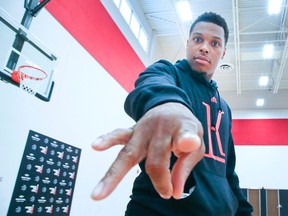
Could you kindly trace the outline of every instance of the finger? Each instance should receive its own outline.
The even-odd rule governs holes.
[[[205,151],[205,147],[203,142],[200,147],[195,151],[191,153],[185,153],[181,155],[180,156],[174,165],[171,173],[171,177],[173,185],[173,197],[176,199],[180,199],[184,190],[184,186],[187,179],[195,165],[203,158]]]
[[[92,148],[99,151],[108,149],[109,148],[116,145],[122,144],[126,144],[129,140],[131,137],[133,133],[133,128],[129,128],[127,129],[117,129],[107,134],[101,136],[96,139],[92,144]]]
[[[117,157],[105,175],[95,188],[92,193],[91,195],[92,199],[96,200],[100,200],[105,198],[106,197],[111,194],[111,193],[119,183],[132,167],[139,163],[140,161],[144,159],[145,150],[142,149],[134,143],[134,144],[130,141],[129,143],[125,145],[119,153]]]
[[[150,178],[156,190],[162,198],[167,199],[171,198],[171,197],[173,193],[173,186],[171,180],[171,175],[169,167],[170,166],[171,150],[171,138],[168,137],[164,138],[156,138],[154,137],[151,141],[148,150],[145,166],[146,171]]]
[[[175,152],[184,153],[189,153],[194,151],[200,148],[201,144],[201,140],[199,136],[197,134],[190,132],[182,132],[184,133],[180,133],[174,140],[173,147],[175,151]]]

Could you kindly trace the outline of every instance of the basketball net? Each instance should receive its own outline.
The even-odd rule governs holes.
[[[41,87],[42,81],[47,78],[47,73],[41,69],[33,66],[27,65],[22,65],[16,70],[12,72],[12,77],[11,77],[13,81],[19,84],[20,89],[32,95],[35,95],[40,87]]]

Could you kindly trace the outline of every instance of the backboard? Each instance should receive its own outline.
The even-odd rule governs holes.
[[[29,84],[31,88],[37,89],[35,96],[40,99],[44,101],[49,101],[53,90],[54,85],[54,81],[53,76],[56,70],[57,58],[55,54],[43,43],[37,38],[26,28],[22,25],[14,20],[6,11],[0,8],[0,55],[0,80],[12,84],[17,87],[20,87],[19,83],[15,82],[11,78],[13,71],[17,71],[22,66],[29,66],[25,73],[30,73],[30,68],[36,67],[42,70],[47,74],[46,78],[40,81],[30,82]],[[38,74],[32,74],[34,73],[31,69],[31,76],[38,76]]]

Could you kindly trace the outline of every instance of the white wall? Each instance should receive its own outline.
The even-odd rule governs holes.
[[[288,174],[287,170],[288,158],[288,145],[284,146],[235,146],[236,151],[237,161],[236,170],[238,174],[240,179],[240,183],[243,188],[253,188],[257,189],[261,188],[274,189],[288,189]],[[245,110],[247,111],[239,110],[235,110],[233,113],[233,119],[288,119],[288,110]]]
[[[133,181],[137,173],[138,167],[135,167],[116,189],[112,195],[103,201],[95,202],[90,197],[93,188],[103,175],[116,156],[119,150],[118,146],[106,152],[96,152],[91,149],[91,142],[98,136],[119,127],[129,127],[135,123],[124,113],[123,103],[127,93],[70,35],[44,8],[37,17],[33,20],[30,28],[31,32],[41,40],[54,52],[59,56],[58,70],[55,79],[55,88],[50,102],[44,102],[30,95],[11,85],[0,82],[0,111],[1,115],[0,120],[0,216],[6,215],[9,205],[26,141],[29,129],[33,130],[68,144],[82,149],[75,189],[72,204],[71,215],[96,215],[100,216],[115,215],[123,215],[130,195]],[[24,13],[24,0],[0,0],[0,6],[10,13],[19,23]]]
[[[288,146],[236,146],[237,163],[236,167],[236,171],[240,179],[240,186],[243,188],[247,188],[258,189],[262,188],[271,189],[288,189],[288,176],[287,171],[288,157],[287,159],[288,151]]]

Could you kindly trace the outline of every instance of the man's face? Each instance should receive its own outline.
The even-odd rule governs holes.
[[[203,22],[198,22],[195,26],[191,33],[189,38],[187,42],[186,52],[186,56],[190,66],[192,69],[203,74],[207,80],[211,80],[218,63],[224,56],[226,49],[225,47],[224,30],[223,28],[213,23]]]

